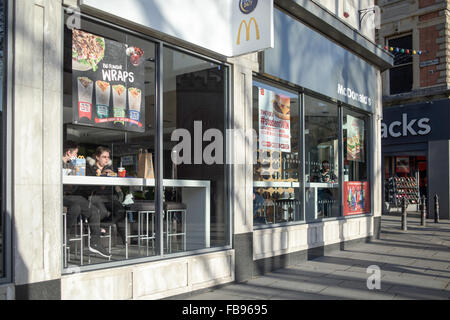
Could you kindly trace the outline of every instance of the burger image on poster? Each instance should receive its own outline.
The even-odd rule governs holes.
[[[275,94],[273,102],[273,111],[276,116],[280,119],[285,120],[290,120],[290,98],[286,96],[278,94]]]

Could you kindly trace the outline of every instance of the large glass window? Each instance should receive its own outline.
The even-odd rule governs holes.
[[[339,191],[340,193],[339,178],[339,125],[338,108],[336,104],[331,103],[306,95],[304,108],[305,118],[305,159],[306,189],[305,193],[306,201],[306,220],[309,221],[322,218],[335,217],[340,216]]]
[[[301,122],[298,94],[257,82],[253,84],[253,129],[257,132],[256,160],[254,164],[253,203],[254,226],[261,225],[299,221],[303,221],[302,210],[302,194],[300,184],[302,178],[300,126]]]
[[[65,33],[63,140],[62,166],[63,170],[63,253],[65,266],[94,264],[155,255],[159,254],[155,232],[156,213],[154,200],[155,180],[145,180],[154,178],[153,163],[155,148],[155,44],[150,42],[87,20],[82,20],[81,29],[72,31],[66,28]]]
[[[5,259],[4,245],[5,245],[5,207],[5,197],[6,193],[4,179],[4,171],[5,153],[5,143],[6,115],[4,111],[4,102],[5,100],[3,95],[4,83],[4,72],[5,68],[4,61],[4,44],[6,35],[5,20],[5,5],[4,0],[0,0],[0,148],[2,156],[0,158],[0,206],[1,210],[0,219],[0,278],[4,277]]]
[[[166,206],[182,207],[186,211],[168,212],[169,224],[166,231],[170,234],[166,239],[169,252],[200,249],[221,246],[225,246],[228,242],[227,178],[225,160],[226,131],[227,125],[226,108],[227,68],[222,65],[198,58],[180,51],[166,47],[163,52],[164,66],[163,124],[164,192]]]
[[[369,152],[368,148],[369,118],[368,116],[351,110],[347,108],[343,108],[343,116],[344,168],[343,205],[344,215],[371,213],[370,185],[369,172]]]
[[[62,160],[64,192],[63,201],[63,252],[65,267],[149,257],[227,245],[229,241],[228,234],[227,184],[225,166],[222,159],[225,152],[225,142],[227,86],[227,67],[168,48],[164,48],[163,57],[164,82],[158,84],[158,44],[83,18],[80,31],[65,29],[63,151]],[[161,85],[164,90],[162,109],[163,127],[158,127],[157,90]],[[163,187],[161,212],[157,212],[158,192],[161,183]],[[181,162],[188,154],[192,155],[192,162]],[[163,167],[163,177],[159,177],[156,168]],[[189,147],[177,152],[184,142]],[[198,136],[198,123],[202,132]],[[164,142],[160,148],[160,139]]]

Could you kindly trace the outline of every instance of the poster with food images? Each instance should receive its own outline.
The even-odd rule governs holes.
[[[346,143],[346,151],[347,155],[346,159],[352,161],[364,162],[364,120],[363,120],[347,115],[347,121],[346,126],[347,130]]]
[[[278,151],[290,153],[291,151],[291,139],[290,116],[290,97],[262,88],[258,88],[259,90],[259,139],[259,150],[265,150]]]
[[[344,216],[360,214],[370,213],[370,206],[371,202],[370,197],[370,188],[368,182],[351,181],[349,182],[344,182],[344,206],[343,210],[344,212]]]
[[[113,41],[84,31],[74,29],[72,33],[72,79],[73,113],[73,123],[83,125],[127,131],[140,132],[145,132],[145,88],[144,51],[138,47]]]

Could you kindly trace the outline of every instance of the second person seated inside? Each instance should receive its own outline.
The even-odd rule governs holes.
[[[89,191],[92,203],[100,209],[102,218],[105,219],[111,216],[112,223],[116,225],[117,231],[122,239],[122,243],[125,244],[125,229],[122,223],[118,223],[124,220],[126,211],[119,199],[124,198],[120,188],[117,185],[114,189],[116,193],[113,192],[112,187],[106,186],[92,186]],[[86,176],[117,176],[113,169],[110,149],[102,146],[99,146],[96,150],[94,157],[95,159],[87,157],[86,170]]]

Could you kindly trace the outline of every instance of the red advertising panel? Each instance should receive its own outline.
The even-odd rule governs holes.
[[[344,216],[351,215],[359,214],[370,213],[370,190],[368,182],[344,182]]]

